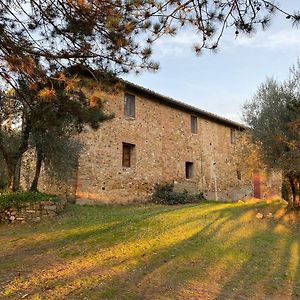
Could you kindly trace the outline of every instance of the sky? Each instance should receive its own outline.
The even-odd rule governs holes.
[[[277,14],[272,20],[270,27],[264,31],[258,29],[256,33],[250,37],[242,36],[235,38],[234,34],[228,32],[223,36],[217,54],[208,51],[197,57],[193,51],[193,46],[198,39],[190,28],[180,32],[174,37],[166,37],[158,41],[153,48],[153,60],[160,62],[160,70],[156,72],[145,72],[139,75],[130,74],[122,77],[128,80],[157,92],[235,121],[242,122],[242,106],[245,101],[250,100],[257,90],[258,86],[270,77],[280,80],[285,80],[288,76],[290,67],[295,64],[300,56],[300,27],[296,28],[282,15]],[[300,11],[300,0],[279,0],[281,7],[289,11]]]

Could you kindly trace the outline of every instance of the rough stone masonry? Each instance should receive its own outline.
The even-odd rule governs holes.
[[[58,213],[62,211],[65,205],[65,199],[56,200],[56,201],[50,199],[38,202],[25,202],[16,204],[6,208],[6,209],[0,211],[0,223],[20,223],[33,222],[37,222],[41,220],[41,218],[50,217],[55,217]]]
[[[203,192],[207,199],[236,201],[237,199],[253,197],[253,180],[243,176],[235,163],[236,148],[239,140],[245,129],[243,125],[222,118],[187,105],[181,102],[171,99],[125,81],[125,90],[115,95],[107,95],[106,107],[107,111],[115,113],[115,118],[103,124],[101,128],[97,131],[87,129],[81,136],[86,146],[84,152],[81,156],[77,176],[76,197],[82,203],[105,202],[127,202],[144,200],[148,198],[157,183],[174,183],[176,189],[181,190],[185,189],[191,192]],[[280,180],[278,176],[262,174],[261,178],[260,197],[267,197],[279,193]]]
[[[114,94],[106,94],[105,111],[114,113],[115,117],[111,120],[104,122],[97,131],[87,128],[79,137],[86,144],[80,158],[78,170],[71,190],[79,203],[123,203],[148,200],[157,183],[174,183],[175,189],[181,190],[185,189],[191,192],[203,192],[206,199],[235,201],[239,199],[255,197],[263,198],[280,194],[280,176],[262,173],[258,180],[254,181],[239,170],[236,161],[236,149],[239,142],[240,136],[244,134],[245,127],[241,124],[223,118],[133,84],[128,82],[123,82],[125,89]],[[50,192],[46,183],[41,179],[42,189]],[[51,193],[55,192],[52,186]]]

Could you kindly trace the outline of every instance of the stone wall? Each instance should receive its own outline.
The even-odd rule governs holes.
[[[253,197],[253,179],[238,168],[237,149],[240,138],[244,133],[235,126],[183,109],[179,108],[132,90],[126,91],[135,95],[136,113],[135,118],[124,117],[124,91],[114,94],[105,94],[96,88],[87,93],[101,93],[106,100],[105,107],[106,111],[115,114],[114,118],[103,123],[97,132],[87,127],[79,138],[85,146],[80,157],[78,171],[71,186],[67,188],[56,187],[50,184],[43,175],[38,189],[48,192],[54,192],[65,193],[75,197],[78,203],[86,204],[101,203],[125,203],[137,201],[146,201],[152,194],[156,184],[169,183],[174,183],[175,189],[193,192],[203,192],[206,199],[235,201],[240,199]],[[280,193],[278,182],[279,176],[269,176],[264,176],[267,188],[265,188],[262,197],[268,197]],[[132,165],[129,169],[122,166],[122,146],[124,142],[134,145],[132,160]],[[194,176],[190,179],[186,179],[185,168],[185,162],[193,162]],[[197,116],[198,132],[192,134],[191,127],[191,114]],[[236,129],[237,143],[231,143],[231,129]],[[236,175],[240,172],[241,176]]]
[[[46,200],[48,201],[32,202],[28,202],[20,203],[17,205],[12,206],[0,212],[0,223],[20,223],[33,222],[37,222],[41,220],[41,218],[47,217],[51,217],[55,216],[62,211],[65,205],[65,201],[61,200],[60,201]]]
[[[47,194],[56,195],[60,196],[62,198],[66,198],[73,201],[75,196],[76,178],[76,171],[73,178],[68,178],[68,180],[60,180],[55,178],[45,171],[44,165],[43,164],[39,180],[38,189],[40,191],[46,192]],[[26,152],[22,159],[22,164],[20,176],[20,185],[23,190],[29,190],[31,186],[34,177],[36,164],[36,154],[34,150],[30,149],[30,150]]]
[[[242,175],[240,180],[237,175],[238,168],[235,162],[236,144],[231,144],[231,131],[232,127],[198,115],[198,134],[191,133],[191,113],[146,97],[142,94],[135,93],[136,113],[135,118],[124,117],[124,92],[114,95],[107,95],[106,110],[115,113],[115,118],[103,124],[99,130],[95,131],[87,129],[81,135],[81,139],[85,144],[85,149],[81,156],[77,178],[76,197],[78,202],[82,203],[115,202],[122,203],[147,200],[157,183],[174,183],[176,189],[181,190],[186,189],[192,192],[203,192],[207,199],[222,200],[234,200],[253,197],[252,179]],[[134,144],[133,165],[129,168],[122,168],[122,143]],[[186,179],[185,172],[185,162],[194,162],[194,175],[192,179]],[[237,131],[237,140],[244,133]]]

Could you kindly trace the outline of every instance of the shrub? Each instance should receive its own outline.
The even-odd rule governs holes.
[[[174,191],[174,185],[172,184],[163,184],[161,185],[157,185],[155,189],[155,191],[152,196],[152,201],[155,203],[163,204],[172,205],[180,204],[195,203],[199,202],[204,199],[203,193],[193,194],[187,193],[189,192],[185,190],[182,192],[178,192]]]
[[[36,202],[49,200],[56,201],[59,199],[55,196],[43,193],[37,192],[29,192],[19,191],[17,192],[1,192],[0,195],[0,211],[1,211],[12,206],[16,206],[20,205],[25,202]]]

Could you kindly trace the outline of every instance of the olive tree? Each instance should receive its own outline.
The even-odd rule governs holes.
[[[244,105],[244,118],[250,129],[253,142],[259,145],[263,162],[271,169],[281,171],[286,185],[290,191],[289,204],[291,208],[300,208],[300,127],[300,63],[291,69],[289,79],[281,83],[273,79],[269,79],[259,87],[257,92],[253,99]]]
[[[35,149],[36,155],[36,167],[35,176],[31,186],[31,190],[36,191],[42,163],[47,161],[48,165],[52,165],[55,158],[62,151],[62,142],[66,147],[70,143],[69,148],[73,144],[74,138],[87,125],[95,129],[99,128],[100,123],[112,117],[104,112],[102,99],[95,94],[91,95],[93,102],[91,106],[91,99],[85,95],[82,89],[81,82],[69,82],[68,85],[64,79],[60,82],[55,81],[51,83],[51,89],[48,88],[49,82],[39,82],[36,84],[41,86],[37,89],[31,89],[25,80],[19,80],[17,89],[13,89],[10,93],[4,92],[1,93],[0,111],[0,151],[6,163],[8,175],[8,190],[17,190],[19,185],[18,180],[18,168],[21,160],[24,154],[30,147]],[[22,95],[26,95],[27,104],[22,101]],[[66,163],[63,168],[66,170]]]

